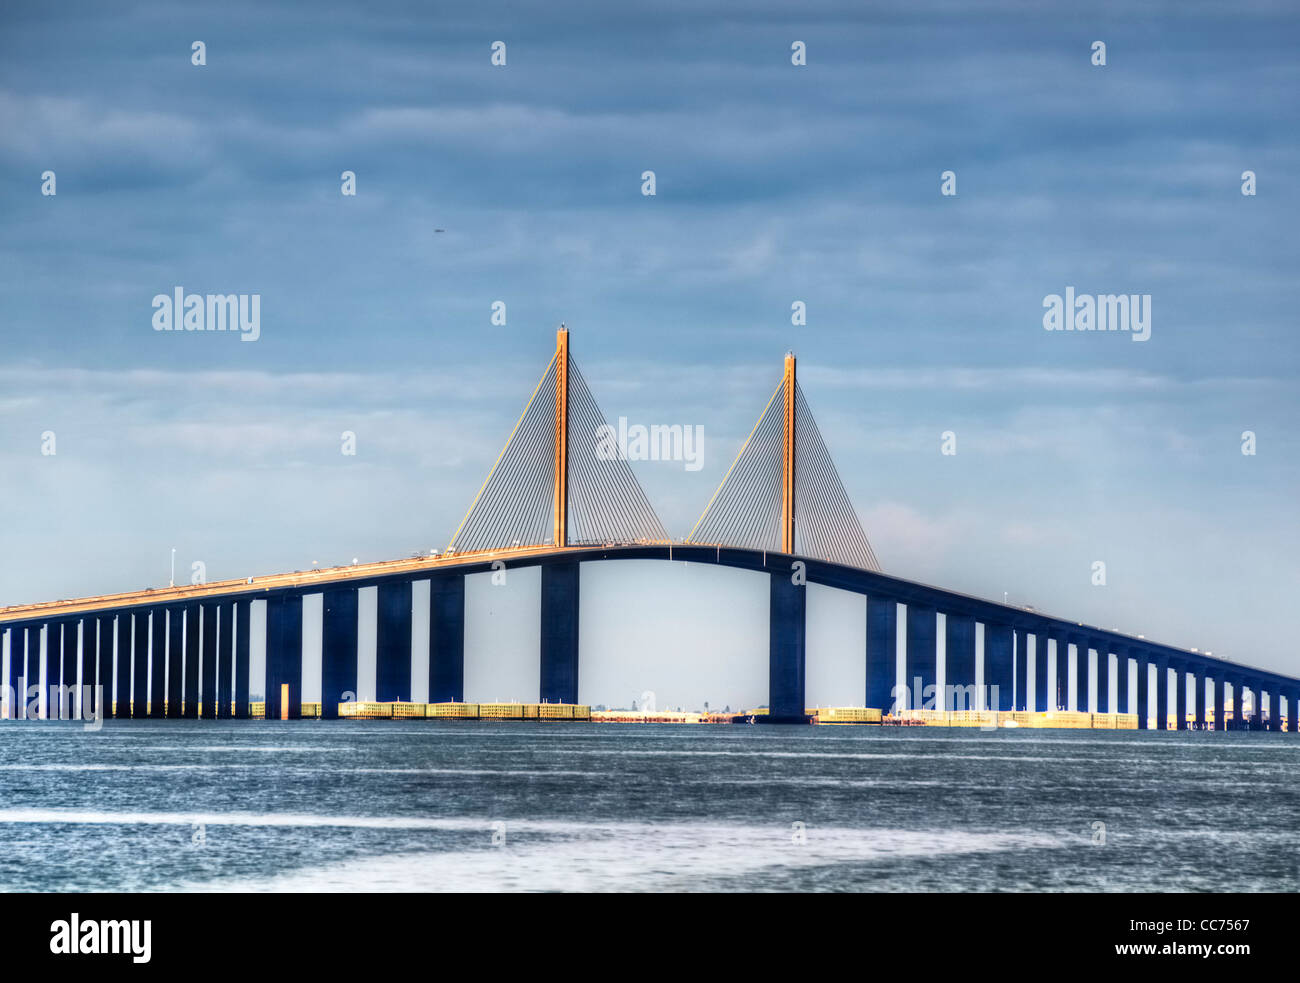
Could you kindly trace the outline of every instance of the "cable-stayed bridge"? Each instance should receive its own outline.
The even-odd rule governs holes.
[[[540,702],[579,702],[581,567],[586,561],[627,559],[674,560],[744,569],[767,575],[769,593],[769,721],[804,721],[806,584],[813,583],[865,595],[866,625],[865,667],[864,707],[913,709],[934,692],[940,664],[948,687],[975,691],[981,710],[1061,710],[1074,673],[1076,709],[1115,714],[1110,687],[1142,727],[1168,728],[1172,694],[1175,725],[1205,727],[1208,709],[1222,729],[1227,688],[1235,694],[1234,726],[1243,726],[1244,693],[1253,694],[1256,726],[1277,726],[1285,706],[1296,730],[1300,680],[1176,647],[883,574],[797,381],[795,358],[787,354],[780,381],[721,483],[685,540],[672,542],[623,455],[610,448],[608,425],[569,350],[568,331],[559,330],[556,349],[498,458],[442,555],[0,608],[5,717],[107,716],[248,717],[255,681],[265,694],[266,717],[299,716],[302,700],[304,595],[322,594],[322,715],[329,718],[358,682],[358,589],[376,587],[376,700],[411,701],[415,660],[427,661],[429,703],[465,701],[465,576],[505,567],[540,566]],[[430,582],[428,651],[412,650],[413,583]],[[264,678],[250,680],[251,604],[265,603]]]

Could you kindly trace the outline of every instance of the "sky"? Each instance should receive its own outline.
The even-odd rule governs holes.
[[[209,581],[443,550],[547,364],[561,320],[590,389],[609,419],[703,427],[703,466],[643,461],[632,465],[670,534],[687,534],[773,390],[787,349],[798,354],[800,383],[884,571],[1300,675],[1292,622],[1300,579],[1297,210],[1300,18],[1291,4],[931,2],[563,3],[8,3],[0,19],[0,605],[166,585],[174,547],[181,580],[201,561]],[[761,576],[660,563],[584,567],[582,699],[621,706],[649,691],[660,705],[754,705],[766,699],[767,592]],[[516,571],[503,589],[472,578],[467,596],[467,697],[532,698],[536,637],[536,572]],[[809,703],[860,703],[863,600],[818,590],[810,601]],[[184,291],[260,296],[260,335],[153,330],[154,296]],[[1044,298],[1074,293],[1150,295],[1151,334],[1044,331]],[[355,173],[356,195],[341,194],[343,171]]]

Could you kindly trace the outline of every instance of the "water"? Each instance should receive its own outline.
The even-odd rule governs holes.
[[[907,728],[664,726],[467,722],[109,722],[96,733],[74,724],[17,722],[0,725],[0,888],[11,891],[286,890],[581,890],[1160,891],[1295,890],[1300,882],[1297,774],[1300,738],[1292,734],[978,731]]]

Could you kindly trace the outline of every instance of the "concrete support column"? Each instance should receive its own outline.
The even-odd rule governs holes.
[[[232,716],[232,675],[234,644],[234,614],[235,606],[233,602],[226,602],[219,605],[219,630],[217,653],[216,718],[227,719]]]
[[[1174,682],[1175,686],[1175,730],[1184,730],[1188,728],[1187,717],[1187,676],[1185,664],[1175,661],[1170,664],[1175,672]]]
[[[1097,713],[1112,713],[1117,711],[1111,704],[1109,696],[1110,686],[1110,647],[1108,641],[1104,639],[1097,639],[1094,643],[1097,660],[1097,684],[1096,703]]]
[[[250,716],[250,650],[251,642],[250,623],[251,601],[242,600],[235,603],[235,651],[234,658],[235,680],[234,686],[235,696],[235,718],[246,719]]]
[[[412,580],[404,579],[381,583],[378,588],[376,634],[376,699],[380,702],[411,701],[412,662],[411,655],[412,597]]]
[[[56,702],[57,712],[50,715],[61,720],[71,719],[74,713],[74,698],[76,683],[76,670],[79,624],[77,620],[69,620],[62,623],[60,654],[58,658],[59,667],[57,680],[52,684],[57,687]]]
[[[943,704],[944,710],[974,710],[979,708],[978,695],[975,688],[976,678],[976,652],[975,623],[973,618],[949,614],[946,618],[946,670],[945,681],[947,690]]]
[[[1075,672],[1076,690],[1076,697],[1075,708],[1076,712],[1090,712],[1090,663],[1088,641],[1086,637],[1079,635],[1070,635],[1070,641],[1075,646],[1076,656]]]
[[[1055,684],[1052,695],[1052,709],[1070,710],[1069,689],[1069,636],[1064,633],[1054,633],[1053,637],[1056,643]]]
[[[184,665],[184,609],[180,607],[170,607],[167,613],[168,629],[166,699],[167,706],[166,710],[168,718],[179,718],[182,712]]]
[[[773,572],[770,576],[769,642],[769,722],[801,722],[807,719],[805,708],[805,658],[806,586],[792,582],[792,574],[787,572]],[[930,611],[929,634],[932,654],[934,635],[934,612]]]
[[[992,687],[997,686],[996,706],[987,706],[992,710],[1010,710],[1012,702],[1014,666],[1012,656],[1013,636],[1012,627],[1005,625],[985,624],[984,664],[984,681],[990,705],[995,702]]]
[[[1138,728],[1144,730],[1149,728],[1149,675],[1150,661],[1145,652],[1138,650],[1132,650],[1137,668],[1137,682],[1136,707],[1131,706],[1130,711],[1138,714]]]
[[[73,671],[73,684],[77,687],[73,714],[80,719],[85,719],[89,709],[93,718],[93,678],[96,660],[96,638],[97,622],[93,615],[82,618],[80,629],[81,642],[76,655],[76,662]]]
[[[131,715],[131,637],[135,624],[130,611],[119,611],[117,617],[117,643],[113,650],[116,672],[114,672],[113,701],[117,705],[112,715],[124,719]]]
[[[906,606],[907,622],[905,685],[909,688],[909,709],[923,709],[927,691],[933,695],[937,672],[937,614],[935,609],[910,604]],[[940,704],[936,699],[935,706]]]
[[[896,682],[897,621],[897,602],[891,598],[872,595],[867,600],[866,651],[866,683],[865,706],[879,709],[884,713],[888,713],[894,703],[894,690]],[[970,682],[974,683],[974,636],[972,623]],[[950,667],[954,665],[955,651],[950,637],[948,648]],[[954,620],[950,616],[948,623],[951,629]]]
[[[182,716],[187,719],[198,719],[200,653],[201,649],[200,620],[200,604],[190,603],[184,607],[184,664],[183,669]]]
[[[465,577],[460,574],[435,574],[430,581],[430,640],[429,663],[429,702],[464,702]]]
[[[201,607],[200,702],[201,716],[206,719],[215,719],[217,702],[216,693],[217,664],[218,659],[217,644],[219,621],[217,603],[203,603]]]
[[[545,702],[576,703],[578,698],[580,566],[576,561],[543,564],[541,570],[540,697]],[[770,669],[777,660],[795,659],[796,653],[778,646],[776,637],[779,614],[776,581],[782,576],[788,582],[789,576],[773,574],[771,587],[772,597],[769,661]],[[797,658],[801,701],[803,672],[803,622],[801,605],[798,621]],[[793,620],[781,624],[790,634],[782,636],[781,645],[795,645]],[[783,594],[782,601],[794,602]],[[801,597],[805,588],[797,588]],[[789,695],[782,690],[782,699]],[[797,710],[802,714],[801,702]]]
[[[1156,691],[1157,707],[1156,730],[1167,730],[1169,713],[1168,705],[1169,691],[1169,663],[1167,657],[1161,657],[1156,660],[1157,674],[1157,687]]]
[[[265,684],[266,720],[279,720],[284,714],[290,719],[299,719],[301,707],[302,658],[302,595],[292,594],[268,598],[266,624],[266,661]],[[281,686],[288,685],[288,706],[282,705]]]
[[[1012,704],[1013,710],[1028,710],[1028,674],[1029,670],[1028,651],[1028,631],[1022,627],[1015,627],[1014,632],[1014,696]]]
[[[321,685],[322,719],[338,719],[338,703],[345,701],[345,694],[352,693],[351,700],[357,700],[358,676],[358,593],[355,588],[343,587],[324,592],[322,600],[322,656]]]
[[[8,719],[23,719],[25,715],[26,639],[27,634],[25,625],[11,625],[9,632],[10,648],[10,658],[8,672],[6,679],[8,705],[6,709]]]
[[[1213,677],[1213,715],[1214,719],[1213,725],[1217,733],[1226,730],[1225,712],[1225,680],[1220,672]]]
[[[1206,685],[1207,677],[1202,673],[1194,671],[1192,684],[1193,690],[1193,700],[1195,716],[1195,730],[1202,731],[1206,729],[1207,719],[1206,708],[1207,698]]]
[[[1270,695],[1261,686],[1257,691],[1256,707],[1259,724],[1259,728],[1263,730],[1271,730],[1272,716],[1270,705]]]
[[[146,712],[149,628],[149,615],[147,611],[137,610],[123,614],[120,620],[131,621],[130,646],[124,651],[119,644],[119,661],[129,681],[128,709],[120,715],[135,718],[143,718]]]
[[[1044,712],[1054,707],[1052,685],[1049,680],[1048,667],[1051,644],[1049,636],[1039,631],[1035,636],[1034,662],[1035,666],[1035,711]]]
[[[167,627],[167,611],[163,608],[155,608],[151,613],[151,634],[150,657],[151,673],[148,689],[148,717],[153,718],[161,718],[165,716],[166,653],[168,640]]]

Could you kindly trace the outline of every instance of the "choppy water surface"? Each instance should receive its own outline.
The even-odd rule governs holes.
[[[109,722],[96,733],[71,724],[19,722],[0,726],[0,889],[69,891],[140,890],[1295,890],[1300,884],[1298,734],[1181,734],[743,726],[661,726],[464,722]]]

